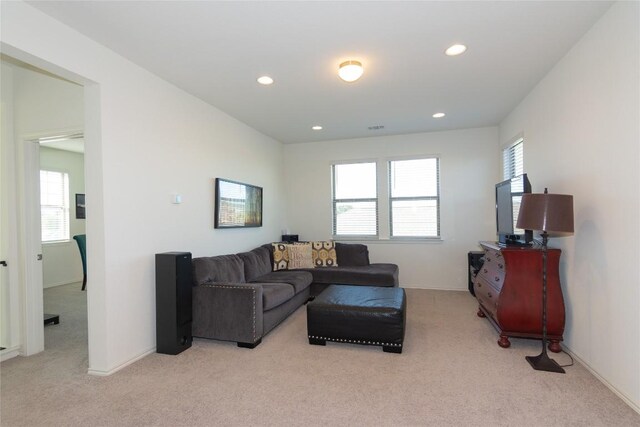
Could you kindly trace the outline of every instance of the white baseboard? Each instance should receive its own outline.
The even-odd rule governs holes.
[[[563,350],[570,354],[573,358],[581,364],[593,375],[608,388],[615,394],[619,397],[629,406],[635,411],[640,414],[640,406],[634,402],[627,396],[610,383],[604,378],[586,362],[572,351],[563,343],[562,346]]]
[[[19,355],[19,347],[17,346],[15,347],[9,348],[3,349],[5,350],[0,351],[0,362],[3,362]]]
[[[469,292],[468,289],[464,288],[455,288],[455,289],[447,287],[435,287],[431,286],[427,287],[415,285],[400,285],[400,287],[407,289],[416,289],[431,290],[446,291],[465,292]]]
[[[61,282],[45,284],[44,283],[43,288],[50,288],[60,286],[77,283],[82,283],[83,279],[81,278],[78,280]]]
[[[145,357],[150,354],[154,353],[156,351],[156,347],[154,347],[145,351],[139,355],[125,362],[110,370],[106,371],[90,369],[88,371],[88,375],[103,376],[107,376],[111,375],[128,366]]]

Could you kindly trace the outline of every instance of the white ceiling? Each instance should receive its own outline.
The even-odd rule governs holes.
[[[322,1],[316,2],[118,1],[31,1],[27,2],[136,63],[260,131],[284,143],[303,142],[434,131],[497,125],[524,97],[610,6],[611,2],[579,1],[486,2]],[[366,74],[356,83],[346,84],[337,78],[337,64],[348,59],[361,60]],[[455,42],[468,45],[467,53],[457,57],[445,57],[444,50]],[[266,73],[275,79],[275,84],[267,87],[256,84],[256,78]],[[430,116],[436,112],[445,112],[447,117],[436,120]],[[368,126],[383,125],[384,130],[371,131]],[[316,123],[325,127],[322,131],[310,130]]]
[[[78,153],[84,153],[84,141],[83,137],[78,139],[66,139],[57,141],[49,142],[40,142],[41,146],[54,149],[73,152]]]

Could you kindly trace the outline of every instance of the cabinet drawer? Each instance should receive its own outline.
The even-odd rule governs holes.
[[[476,279],[474,285],[474,289],[476,297],[482,306],[491,314],[494,319],[496,318],[497,306],[498,299],[499,295],[499,291],[489,284],[484,280],[480,279]]]
[[[493,283],[496,283],[497,288],[501,288],[503,282],[505,277],[505,264],[503,256],[498,252],[488,251],[485,257],[485,262],[479,272],[485,278]]]

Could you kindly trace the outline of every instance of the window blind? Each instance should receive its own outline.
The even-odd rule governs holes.
[[[42,242],[47,242],[69,240],[69,179],[67,173],[54,171],[40,170],[40,193]]]
[[[332,166],[333,184],[333,236],[378,236],[378,210],[377,195],[376,162],[369,163],[337,164]]]
[[[507,180],[524,173],[523,156],[524,140],[521,138],[513,144],[503,150],[503,179]]]
[[[390,225],[392,237],[440,237],[439,210],[439,158],[423,158],[410,160],[390,161],[388,169],[389,173],[390,199]]]

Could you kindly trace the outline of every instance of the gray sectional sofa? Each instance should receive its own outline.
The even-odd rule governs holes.
[[[273,261],[270,243],[243,253],[193,259],[193,317],[192,332],[194,337],[198,337],[238,342],[238,346],[252,348],[259,344],[264,336],[298,308],[331,284],[398,287],[398,266],[394,264],[378,263],[370,264],[367,245],[336,243],[337,266],[306,269],[272,271]]]

